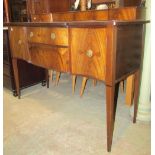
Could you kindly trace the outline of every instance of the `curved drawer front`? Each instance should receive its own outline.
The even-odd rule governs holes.
[[[26,27],[20,27],[16,26],[15,28],[14,26],[9,29],[10,40],[11,52],[13,57],[20,58],[20,59],[29,60],[28,48],[27,39],[27,34]]]
[[[39,66],[47,68],[56,70],[57,71],[68,72],[69,70],[69,55],[68,48],[59,48],[46,45],[30,45],[30,49],[31,63]]]
[[[72,28],[71,31],[72,40],[71,41],[71,71],[73,74],[77,74],[95,78],[101,80],[105,80],[105,61],[106,41],[106,33],[105,28],[96,29],[80,28]]]
[[[31,27],[29,28],[28,29],[28,41],[31,42],[36,43],[40,43],[54,45],[64,46],[68,46],[68,29],[66,28],[51,28],[35,27]]]

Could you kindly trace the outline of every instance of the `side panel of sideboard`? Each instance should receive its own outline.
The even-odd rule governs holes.
[[[115,76],[117,81],[123,77],[133,73],[137,70],[140,69],[141,61],[143,54],[143,36],[144,32],[143,25],[121,25],[117,27],[117,43],[116,52],[117,50],[116,57],[116,74]]]

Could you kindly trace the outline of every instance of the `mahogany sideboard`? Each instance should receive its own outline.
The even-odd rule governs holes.
[[[106,102],[107,124],[107,151],[110,152],[111,150],[116,108],[119,82],[132,74],[135,74],[135,82],[134,105],[134,115],[133,122],[136,123],[136,116],[138,107],[137,103],[139,91],[139,77],[143,54],[144,36],[145,25],[148,21],[143,20],[125,21],[114,20],[102,21],[90,21],[59,22],[45,23],[47,22],[37,23],[33,22],[9,23],[3,24],[9,27],[9,32],[10,44],[12,55],[13,68],[15,77],[17,92],[20,97],[19,78],[17,60],[21,59],[38,66],[45,68],[63,72],[68,72],[73,75],[80,75],[97,79],[105,82],[106,90]]]

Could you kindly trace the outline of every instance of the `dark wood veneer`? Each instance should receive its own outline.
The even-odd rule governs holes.
[[[143,31],[143,25],[128,25],[130,26],[125,25],[121,26],[120,24],[117,29],[117,46],[116,51],[117,49],[116,62],[116,80],[127,74],[137,70],[139,67],[140,69],[141,60],[142,50],[143,44],[142,46],[143,40],[142,41],[143,37],[142,38]]]

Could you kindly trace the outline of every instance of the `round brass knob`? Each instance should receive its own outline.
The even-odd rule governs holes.
[[[35,20],[36,20],[36,17],[32,18]]]
[[[21,40],[18,40],[18,41],[19,46],[22,42]]]
[[[33,37],[34,33],[33,35],[33,32],[30,32],[30,37]]]
[[[55,33],[51,33],[51,38],[53,41],[56,37],[56,34]]]
[[[86,54],[90,59],[93,55],[93,51],[90,49],[86,51]]]

